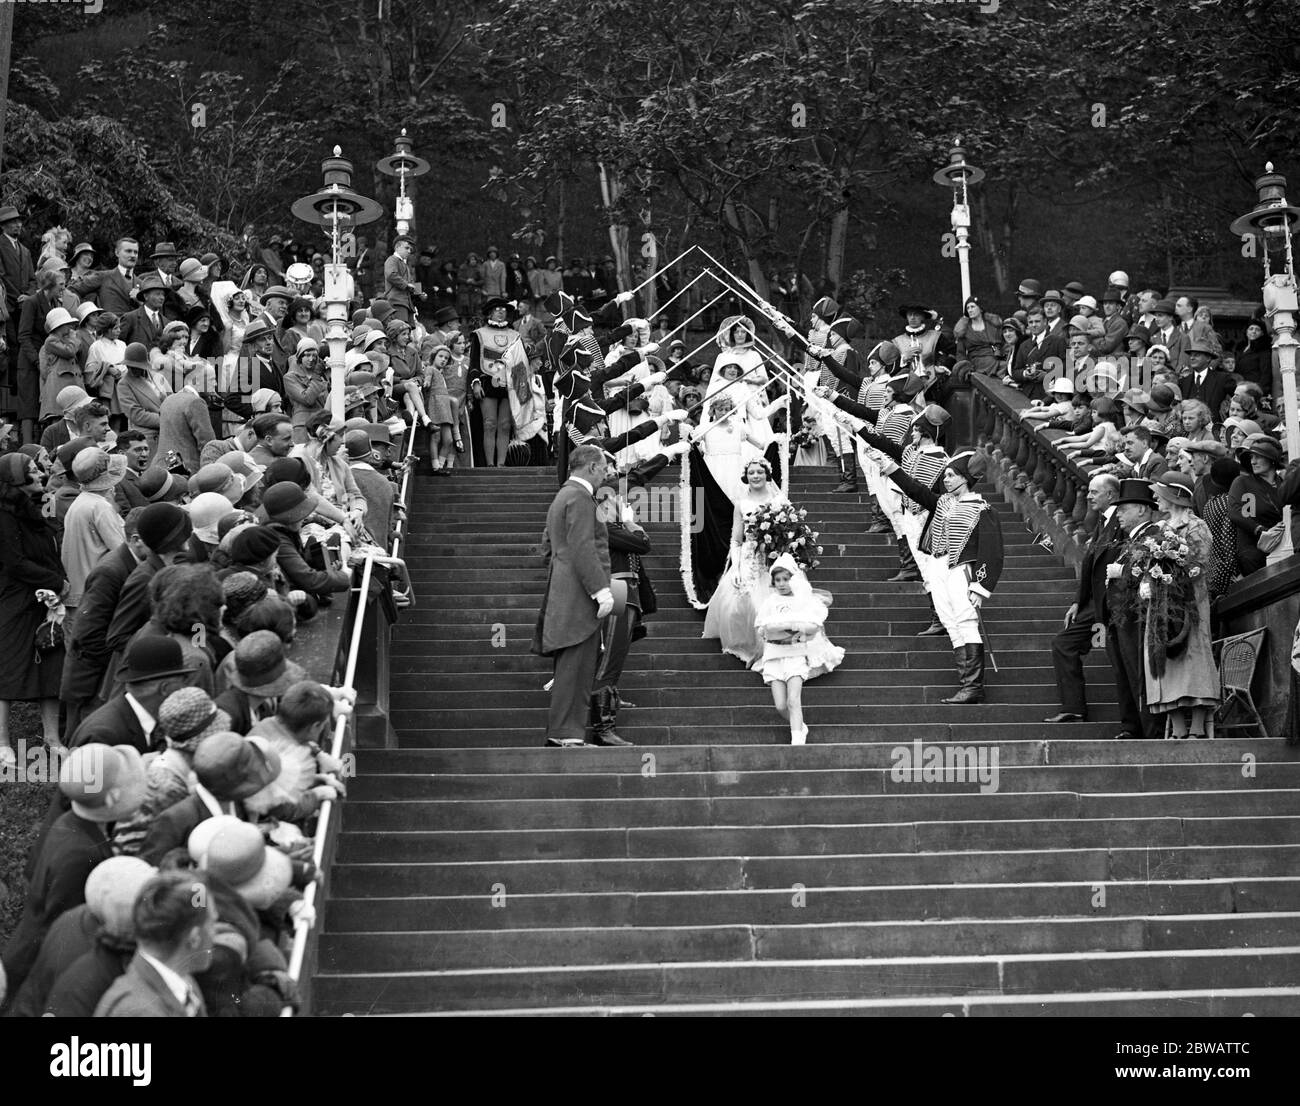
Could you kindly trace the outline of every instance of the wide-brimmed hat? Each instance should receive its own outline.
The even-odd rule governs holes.
[[[10,204],[0,206],[0,224],[16,219],[20,219],[24,217],[15,206]]]
[[[73,813],[86,820],[97,823],[110,823],[125,819],[139,808],[147,793],[146,772],[141,754],[134,746],[89,743],[72,750],[60,769],[59,788],[63,795],[70,800]]]
[[[242,337],[242,341],[247,344],[267,335],[273,335],[275,328],[264,319],[258,318],[253,321],[245,330]]]
[[[275,285],[268,288],[261,296],[261,302],[264,304],[271,299],[276,298],[282,298],[291,303],[297,294],[285,286],[279,285]]]
[[[95,447],[94,439],[86,436],[81,436],[70,440],[55,451],[55,459],[65,472],[71,474],[73,465],[80,452]]]
[[[1163,314],[1172,317],[1176,315],[1175,305],[1170,299],[1160,299],[1151,309],[1151,314]]]
[[[1228,429],[1240,429],[1247,438],[1263,433],[1262,426],[1254,420],[1231,416],[1223,421],[1223,426]]]
[[[194,536],[206,544],[216,545],[219,540],[217,529],[220,520],[232,512],[232,504],[226,496],[215,492],[204,492],[194,497],[188,506],[189,515],[194,528]]]
[[[78,322],[84,324],[87,319],[96,314],[101,313],[104,309],[93,301],[87,301],[78,305],[75,311],[75,316]]]
[[[305,671],[296,663],[288,659],[284,643],[277,634],[269,630],[257,630],[243,638],[235,648],[233,669],[229,677],[232,685],[249,694],[269,698],[277,697],[295,682],[306,678]]]
[[[292,881],[292,865],[288,856],[278,848],[267,845],[262,833],[256,825],[231,815],[220,815],[202,820],[190,833],[187,846],[191,857],[198,866],[230,887],[255,910],[265,909],[290,888]]]
[[[898,313],[905,320],[910,313],[918,313],[929,318],[933,315],[933,311],[929,306],[917,303],[905,303],[899,306]]]
[[[50,334],[61,327],[69,325],[76,325],[77,321],[76,317],[64,307],[56,307],[46,314],[44,322],[46,333]]]
[[[154,250],[150,255],[150,259],[178,257],[178,253],[174,244],[170,242],[163,241],[156,244]]]
[[[369,423],[366,428],[372,444],[388,445],[392,445],[392,437],[390,429],[386,424],[380,423]]]
[[[1129,329],[1125,337],[1125,341],[1140,340],[1149,347],[1151,343],[1151,333],[1147,327],[1139,323],[1134,323]]]
[[[1060,291],[1055,289],[1048,289],[1041,297],[1041,303],[1045,304],[1050,302],[1054,302],[1064,307],[1065,303],[1064,299]]]
[[[1123,290],[1112,285],[1107,287],[1101,299],[1102,305],[1108,302],[1115,303],[1123,303],[1125,299]]]
[[[156,271],[150,271],[141,275],[136,287],[136,291],[141,294],[151,291],[168,291],[168,286],[162,278],[162,274]]]
[[[183,281],[196,283],[208,276],[208,269],[199,259],[190,257],[182,261],[179,267],[179,275]]]
[[[1083,296],[1085,291],[1085,287],[1081,281],[1071,281],[1064,285],[1064,292],[1078,298]]]
[[[157,868],[138,856],[112,856],[98,863],[86,879],[84,890],[85,903],[93,916],[99,921],[102,932],[119,940],[131,939],[134,934],[134,906],[141,890],[157,873]]]
[[[280,768],[279,757],[262,736],[244,737],[232,731],[214,733],[203,739],[195,749],[193,767],[200,784],[222,800],[242,799],[258,791],[278,775]],[[256,631],[263,634],[271,631]]]
[[[243,482],[243,491],[245,495],[252,488],[262,481],[266,468],[252,459],[251,455],[241,450],[233,450],[222,455],[221,463],[230,468]]]
[[[1216,358],[1218,354],[1214,348],[1207,342],[1203,339],[1194,339],[1186,348],[1185,352],[1189,353],[1199,353],[1207,355],[1212,358]]]
[[[1051,394],[1074,395],[1076,391],[1074,383],[1070,378],[1063,376],[1059,376],[1052,382],[1049,390]]]
[[[1244,461],[1246,455],[1253,455],[1261,457],[1268,461],[1275,467],[1281,466],[1283,459],[1283,453],[1280,445],[1274,438],[1262,433],[1250,435],[1244,444],[1238,451],[1238,459]]]
[[[1226,457],[1228,453],[1227,447],[1221,442],[1211,439],[1205,439],[1197,441],[1190,441],[1184,448],[1191,453],[1204,453],[1216,458]]]
[[[482,311],[485,318],[493,311],[500,308],[505,309],[508,313],[512,310],[513,304],[503,297],[491,297],[482,304]]]
[[[123,454],[110,454],[98,447],[90,447],[78,453],[72,464],[72,475],[84,491],[101,492],[115,487],[122,480],[127,464],[127,457]]]
[[[283,481],[268,487],[263,495],[262,507],[270,521],[290,524],[302,521],[317,509],[318,501],[314,495],[310,495],[295,483]]]
[[[1192,477],[1178,471],[1170,471],[1161,475],[1152,485],[1153,492],[1159,499],[1172,505],[1191,507],[1194,502],[1194,482]]]
[[[1152,493],[1152,486],[1150,480],[1135,478],[1121,480],[1119,497],[1115,501],[1116,506],[1127,503],[1134,503],[1155,509],[1159,507]]]
[[[447,323],[457,320],[459,316],[456,308],[448,306],[437,309],[433,316],[433,321],[435,325],[441,326]]]

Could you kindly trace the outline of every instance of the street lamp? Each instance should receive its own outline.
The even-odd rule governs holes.
[[[954,145],[949,154],[949,164],[937,171],[933,177],[935,183],[953,189],[953,206],[951,214],[951,224],[955,237],[961,276],[963,306],[971,294],[969,259],[969,231],[971,220],[967,187],[976,184],[985,178],[985,172],[966,162],[960,136],[954,138]]]
[[[1291,234],[1300,226],[1300,208],[1288,205],[1285,194],[1286,178],[1273,172],[1273,163],[1265,165],[1265,174],[1257,179],[1258,204],[1254,209],[1231,223],[1231,232],[1238,237],[1251,236],[1261,245],[1265,278],[1262,290],[1263,303],[1273,331],[1272,347],[1277,353],[1282,380],[1287,457],[1294,461],[1300,454],[1300,411],[1297,406],[1296,365],[1296,314],[1299,309]],[[1284,541],[1269,561],[1280,559],[1291,552],[1290,525],[1284,527]],[[1273,254],[1284,269],[1274,274],[1269,256]]]
[[[332,415],[340,419],[344,416],[345,362],[349,310],[353,297],[353,280],[342,258],[342,240],[344,231],[376,221],[383,213],[381,205],[374,200],[360,195],[351,188],[352,163],[341,156],[341,148],[335,145],[332,156],[322,162],[324,186],[320,191],[296,200],[290,208],[294,216],[304,221],[327,229],[331,243],[331,261],[325,268],[324,298],[326,310],[326,338],[330,353],[330,403]]]
[[[395,222],[398,235],[409,234],[414,220],[414,207],[412,199],[406,193],[407,177],[415,178],[426,174],[430,168],[429,162],[413,154],[413,144],[404,127],[395,143],[395,153],[375,163],[376,168],[381,174],[398,177],[399,191],[395,206]]]

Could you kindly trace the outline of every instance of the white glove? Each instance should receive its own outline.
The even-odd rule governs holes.
[[[626,291],[617,294],[614,298],[615,302],[620,305],[630,302],[634,299],[634,292]]]
[[[670,458],[686,454],[691,449],[691,441],[684,439],[675,443],[660,450],[661,454]]]
[[[657,371],[651,373],[642,380],[643,386],[648,389],[654,386],[662,383],[666,380],[667,374],[665,371]]]
[[[658,352],[660,348],[660,344],[656,342],[649,342],[644,346],[638,347],[637,351],[643,358],[654,354]]]
[[[820,398],[828,401],[832,401],[833,392],[828,387],[819,385],[814,390],[814,395]]]
[[[787,337],[792,339],[796,337],[797,333],[791,324],[786,320],[782,318],[774,318],[773,322],[778,331]]]
[[[602,589],[593,597],[597,603],[597,618],[602,619],[609,615],[613,610],[614,604],[614,600],[611,589],[607,587]]]
[[[288,913],[295,925],[309,928],[315,924],[316,916],[315,909],[304,900],[297,900],[290,905]]]
[[[679,422],[687,418],[687,412],[682,409],[674,409],[656,417],[657,422],[660,427],[672,422]]]
[[[819,359],[827,355],[830,351],[827,347],[815,345],[808,345],[807,350],[808,354]]]
[[[1123,566],[1118,563],[1112,562],[1106,566],[1106,576],[1107,580],[1114,580],[1119,578],[1122,574],[1123,570]]]
[[[788,408],[790,403],[790,395],[787,393],[780,396],[765,408],[765,414],[769,416],[777,411]]]
[[[636,525],[636,513],[630,505],[624,504],[621,510],[620,515],[621,521],[625,528]]]

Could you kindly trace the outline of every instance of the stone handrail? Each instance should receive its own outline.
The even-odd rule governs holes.
[[[1053,538],[1053,547],[1070,562],[1077,564],[1082,544],[1095,528],[1097,516],[1087,505],[1087,488],[1092,474],[1084,467],[1053,444],[1064,435],[1062,431],[1039,429],[1019,416],[1031,403],[1019,390],[986,376],[972,376],[976,439],[987,450],[993,464],[990,476],[1026,520]]]

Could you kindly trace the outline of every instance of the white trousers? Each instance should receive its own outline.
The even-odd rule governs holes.
[[[977,610],[970,601],[968,580],[964,567],[948,568],[946,562],[931,558],[933,573],[930,583],[930,594],[940,621],[947,631],[954,649],[967,645],[982,644]]]

